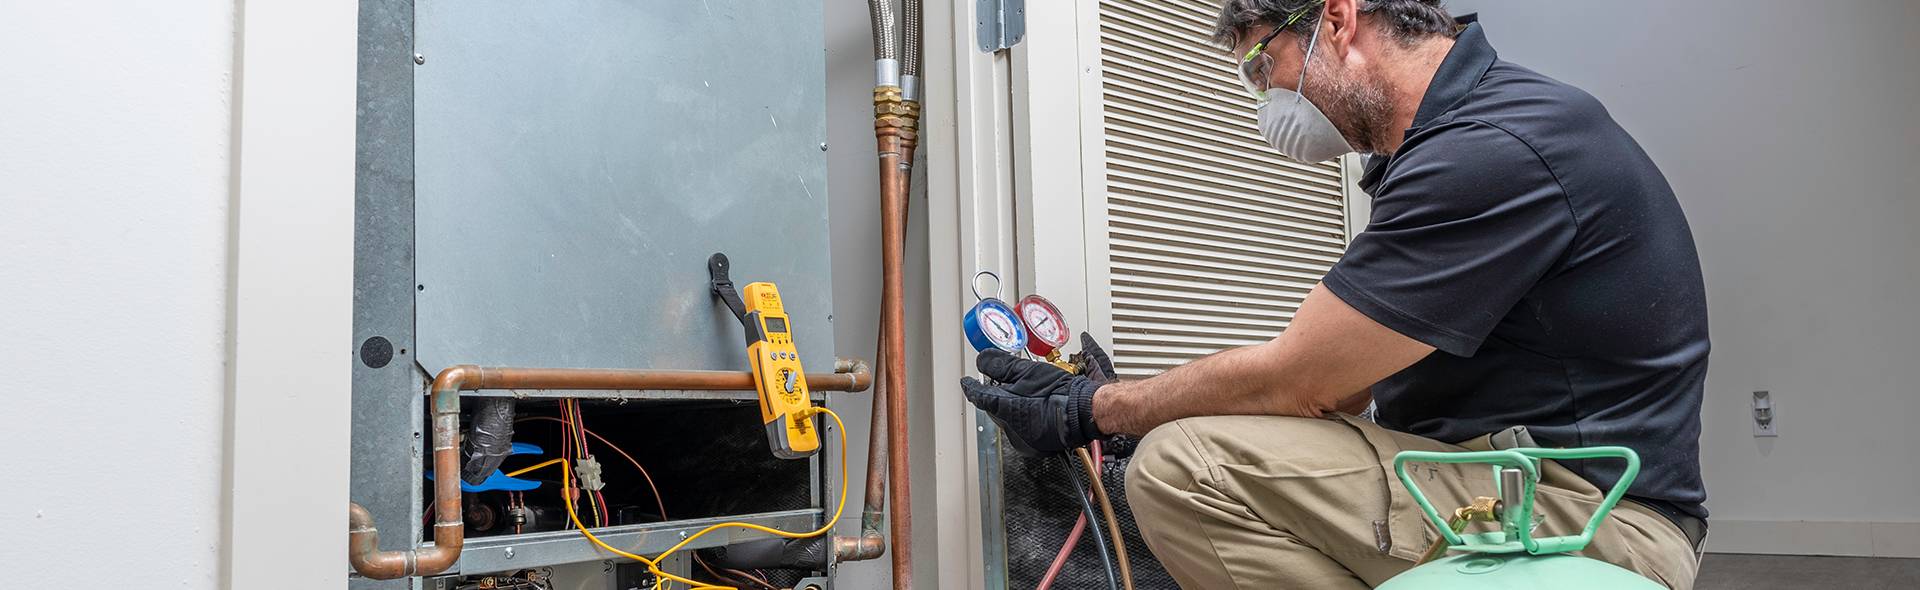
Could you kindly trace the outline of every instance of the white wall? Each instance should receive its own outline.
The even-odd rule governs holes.
[[[6,404],[0,438],[11,483],[0,488],[0,563],[49,587],[93,587],[115,578],[158,588],[209,588],[217,584],[219,565],[229,189],[230,77],[233,67],[234,6],[232,1],[152,3],[12,2],[0,4],[0,243],[0,371]]]
[[[1920,214],[1920,108],[1920,43],[1909,27],[1920,20],[1920,3],[1864,0],[1792,7],[1739,0],[1582,2],[1465,0],[1450,3],[1455,14],[1480,11],[1490,40],[1504,58],[1582,87],[1598,96],[1667,173],[1691,221],[1704,265],[1714,345],[1707,385],[1702,456],[1717,550],[1920,556],[1920,427],[1920,356],[1920,235],[1912,229]],[[1749,404],[1753,390],[1771,390],[1777,407],[1779,438],[1751,437]]]
[[[340,588],[346,582],[340,511],[348,499],[352,338],[357,5],[349,2],[242,2],[234,111],[234,157],[228,335],[231,340],[226,418],[223,587],[238,589],[277,587]]]

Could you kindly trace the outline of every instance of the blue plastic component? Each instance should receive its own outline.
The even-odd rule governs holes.
[[[527,491],[537,489],[543,484],[539,481],[525,480],[506,476],[502,471],[497,469],[478,485],[461,481],[462,492],[471,493],[489,491]],[[545,452],[540,446],[530,443],[513,442],[510,448],[510,455],[541,455]],[[429,480],[435,479],[431,471],[424,475]]]
[[[998,349],[1011,354],[1017,354],[1026,347],[1028,335],[1016,311],[999,298],[985,298],[968,310],[963,318],[963,330],[971,346],[977,351],[984,351],[990,349]],[[999,342],[988,335],[982,325],[982,321],[997,321],[982,318],[982,314],[999,319],[999,329],[1011,336]]]

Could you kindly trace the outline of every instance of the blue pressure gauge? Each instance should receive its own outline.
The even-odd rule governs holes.
[[[973,289],[977,302],[963,317],[963,329],[971,346],[977,351],[983,352],[989,349],[996,349],[1012,354],[1017,354],[1027,346],[1028,334],[1018,313],[1009,305],[997,296],[1000,277],[989,271],[981,271],[975,275]],[[983,296],[979,287],[979,279],[984,276],[993,278],[996,282],[996,297]]]

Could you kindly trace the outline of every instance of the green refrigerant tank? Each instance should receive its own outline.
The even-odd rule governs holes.
[[[1639,472],[1639,457],[1630,449],[1622,447],[1593,447],[1572,449],[1516,449],[1478,452],[1440,452],[1404,451],[1395,457],[1395,471],[1428,519],[1438,528],[1454,555],[1417,566],[1381,584],[1376,590],[1492,590],[1517,589],[1592,590],[1665,590],[1665,586],[1623,568],[1598,560],[1572,555],[1586,547]],[[1534,494],[1541,460],[1595,459],[1614,458],[1625,460],[1626,469],[1578,535],[1535,539],[1531,536],[1534,513]],[[1407,463],[1478,463],[1491,465],[1499,500],[1495,514],[1502,530],[1480,533],[1457,533],[1435,510],[1407,472]]]

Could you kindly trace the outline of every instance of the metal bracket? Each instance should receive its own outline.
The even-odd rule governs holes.
[[[730,262],[727,256],[723,253],[714,253],[708,260],[711,291],[722,300],[741,323],[750,329],[754,327],[749,320],[747,310],[729,274]]]
[[[976,0],[976,23],[977,35],[980,51],[990,53],[1013,47],[1023,40],[1026,30],[1024,8],[1027,0]]]
[[[983,411],[976,409],[976,451],[978,464],[981,499],[982,554],[984,569],[984,589],[989,590],[1008,590],[1008,542],[1005,523],[1005,492],[1002,461],[997,424]]]

